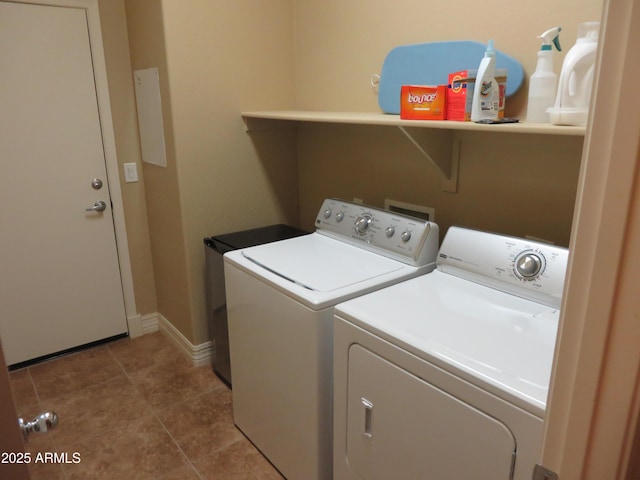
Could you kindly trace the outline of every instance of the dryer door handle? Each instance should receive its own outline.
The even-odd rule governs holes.
[[[373,403],[362,396],[361,401],[364,408],[364,426],[363,435],[370,440],[374,439],[373,438],[372,424],[373,418],[372,419],[373,413]]]

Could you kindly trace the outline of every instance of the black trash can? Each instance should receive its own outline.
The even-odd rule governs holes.
[[[207,312],[210,335],[215,344],[215,355],[213,365],[215,373],[231,387],[231,376],[225,288],[223,257],[224,253],[234,250],[291,238],[307,234],[308,232],[283,224],[279,224],[259,228],[204,238],[206,261],[206,292]]]

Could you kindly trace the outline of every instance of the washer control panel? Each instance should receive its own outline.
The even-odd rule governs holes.
[[[568,258],[568,249],[527,239],[513,237],[457,227],[451,227],[448,231],[438,255],[438,268],[452,274],[553,306],[560,307]]]
[[[438,246],[438,227],[435,223],[373,207],[331,198],[324,201],[316,219],[316,232],[351,243],[381,254],[415,266],[421,266],[434,263],[436,258]]]

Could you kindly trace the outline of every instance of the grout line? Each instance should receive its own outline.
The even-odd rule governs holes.
[[[109,345],[107,345],[110,354],[113,358],[115,362],[120,368],[127,379],[133,386],[138,393],[140,393],[135,384],[130,374],[120,361],[113,351],[111,349]]]
[[[191,459],[184,451],[175,438],[161,419],[160,414],[165,411],[174,408],[178,405],[194,401],[200,397],[210,393],[227,387],[222,383],[198,394],[191,398],[178,402],[175,404],[159,409],[153,409],[153,414],[158,421],[187,461],[187,463],[191,466],[198,476],[199,480],[204,480],[201,473],[194,465],[193,461],[198,460],[198,458]],[[242,439],[238,439],[221,446],[219,448],[210,451],[205,455],[199,458],[204,458],[222,450],[243,440]]]
[[[160,418],[158,417],[157,413],[154,413],[154,416],[171,439],[175,446],[185,459],[186,461],[196,473],[200,480],[204,480],[197,468],[192,464],[191,460],[180,446],[174,437],[164,424]]]
[[[34,381],[31,375],[31,367],[28,367],[27,370],[28,377],[30,381],[32,387],[36,396],[36,398],[38,403],[38,407],[39,409],[41,405],[41,401],[40,396],[37,389]]]
[[[192,398],[187,399],[172,405],[167,405],[160,408],[152,406],[140,391],[127,370],[118,359],[114,352],[110,350],[111,354],[122,369],[127,378],[133,387],[140,395],[143,400],[148,406],[149,410],[153,416],[160,424],[164,430],[171,439],[173,443],[184,458],[186,462],[194,471],[200,480],[204,480],[204,478],[200,472],[195,466],[190,458],[186,454],[160,417],[161,413],[180,404],[193,401],[201,396],[226,386],[221,383],[205,391],[199,393]],[[174,348],[178,349],[167,339],[165,340]],[[190,365],[191,369],[197,367]],[[231,442],[230,445],[235,442]]]
[[[196,474],[199,480],[204,480],[204,474],[199,471],[193,463],[197,458],[193,459],[189,458],[160,418],[160,414],[166,410],[182,403],[191,402],[202,396],[218,390],[222,392],[228,388],[224,383],[220,382],[213,385],[205,390],[198,393],[193,397],[161,408],[156,408],[152,406],[142,393],[132,378],[131,373],[124,366],[109,344],[105,345],[109,352],[108,358],[115,362],[128,382],[140,396],[142,400],[147,406],[149,416],[153,416],[160,424],[187,463]],[[62,392],[60,396],[66,395],[73,396],[81,393],[89,388],[94,388],[103,384],[116,380],[120,374],[115,376],[70,392]],[[39,391],[32,376],[30,367],[27,367],[29,380],[34,391],[39,409],[43,406]],[[73,475],[73,465],[62,465],[61,472],[65,480],[69,480]],[[241,438],[208,452],[200,458],[204,458],[237,443],[242,441]],[[55,434],[50,437],[51,446],[56,452],[60,452],[59,445],[55,438]],[[46,400],[46,404],[51,406],[54,411],[55,403],[57,396]],[[100,433],[112,430],[108,428],[102,430]],[[189,368],[199,368],[192,365]],[[58,359],[51,359],[52,362]],[[105,360],[106,364],[110,360]]]

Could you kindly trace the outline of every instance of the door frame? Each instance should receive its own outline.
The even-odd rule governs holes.
[[[3,433],[0,436],[0,451],[4,454],[22,454],[25,450],[22,435],[19,426],[18,419],[8,372],[2,348],[1,340],[0,342],[0,431]],[[0,465],[0,473],[3,478],[10,478],[16,480],[29,480],[30,476],[27,463],[13,462],[2,462]]]
[[[99,0],[9,0],[13,3],[18,3],[83,9],[86,13],[96,92],[105,163],[112,207],[113,222],[126,318],[130,336],[134,337],[142,334],[142,327],[139,318],[136,305],[131,264],[125,220],[124,209],[112,116],[107,72],[99,10]]]
[[[603,10],[592,102],[585,140],[570,246],[570,257],[552,383],[549,398],[541,463],[564,480],[626,479],[640,471],[640,460],[631,450],[640,446],[640,337],[638,287],[640,280],[640,110],[640,97],[633,93],[640,73],[637,52],[640,45],[640,5],[634,0],[605,0]]]

